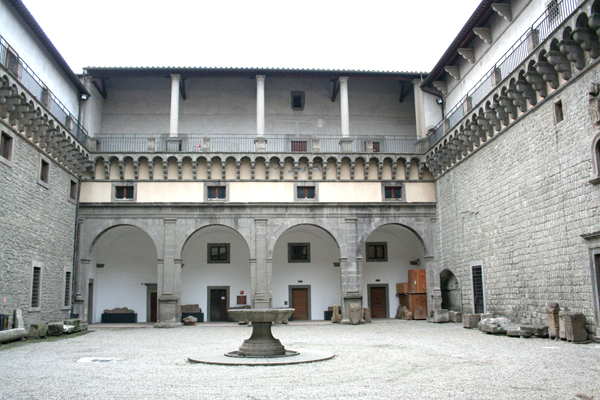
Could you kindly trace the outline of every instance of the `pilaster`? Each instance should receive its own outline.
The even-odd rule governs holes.
[[[256,258],[254,266],[254,271],[252,275],[255,276],[256,283],[254,289],[253,302],[254,308],[269,308],[271,305],[271,299],[269,283],[270,281],[270,270],[272,271],[272,259],[270,269],[267,261],[267,225],[268,219],[264,218],[265,219],[255,219],[255,232]]]
[[[164,219],[164,248],[163,252],[164,256],[163,260],[158,260],[158,290],[159,294],[158,303],[158,321],[155,325],[156,328],[166,328],[182,326],[181,319],[180,302],[180,288],[181,260],[175,260],[175,230],[177,219]]]

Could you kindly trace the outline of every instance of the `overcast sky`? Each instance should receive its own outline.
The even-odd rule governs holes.
[[[406,71],[430,71],[478,5],[480,0],[372,0],[368,2],[348,1],[286,1],[234,1],[172,0],[168,1],[108,0],[22,0],[59,51],[77,74],[86,66],[170,66],[307,68]]]

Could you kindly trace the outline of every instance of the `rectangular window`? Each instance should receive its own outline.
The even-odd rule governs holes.
[[[0,156],[6,160],[11,162],[12,156],[12,147],[13,139],[11,136],[4,132],[1,133],[0,146]]]
[[[76,200],[77,194],[77,182],[73,180],[70,180],[69,197],[72,200]]]
[[[64,301],[64,305],[65,307],[70,306],[71,288],[71,272],[66,270],[65,275],[65,280]]]
[[[306,140],[291,140],[291,151],[294,152],[307,152],[308,144]]]
[[[49,183],[49,166],[50,168],[49,162],[43,159],[41,159],[40,168],[39,180],[44,183]]]
[[[482,266],[473,266],[472,269],[473,300],[474,308],[474,313],[479,314],[485,312],[484,295],[483,279],[482,272]]]
[[[230,244],[226,243],[224,244],[208,244],[208,263],[230,263]]]
[[[557,101],[555,104],[555,123],[559,123],[559,122],[563,121],[564,117],[563,110],[562,101]]]
[[[388,186],[390,187],[385,187],[385,199],[400,199],[402,198],[401,191],[401,186]]]
[[[379,153],[380,151],[380,142],[378,141],[373,141],[373,152]]]
[[[224,186],[211,186],[213,187],[208,187],[208,199],[214,199],[212,200],[219,199],[225,199],[226,197],[226,187]]]
[[[41,282],[41,267],[33,267],[32,283],[31,298],[31,308],[40,308]]]
[[[297,189],[297,198],[300,199],[314,199],[315,197],[315,187],[313,186],[298,186]]]
[[[310,243],[288,243],[288,262],[292,263],[293,262],[310,262]]]
[[[547,4],[546,10],[548,18],[548,21],[551,23],[558,19],[561,13],[561,12],[558,0],[550,0]]]
[[[296,111],[300,111],[303,110],[305,103],[305,93],[302,91],[292,91],[291,94],[291,104],[292,110]]]
[[[367,261],[387,261],[387,243],[383,242],[378,243],[367,243],[367,247],[366,256]]]
[[[16,76],[19,77],[19,61],[18,56],[9,49],[7,52],[6,62],[6,66],[8,70]]]
[[[134,187],[132,186],[116,186],[115,189],[115,198],[118,200],[133,200],[134,196]]]

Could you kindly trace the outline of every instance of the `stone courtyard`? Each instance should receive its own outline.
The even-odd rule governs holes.
[[[206,323],[175,329],[152,329],[152,325],[92,325],[87,334],[28,343],[11,344],[0,346],[0,399],[260,399],[568,399],[600,399],[600,343],[577,344],[546,339],[523,339],[489,335],[476,330],[465,329],[459,323],[433,324],[422,321],[376,320],[369,324],[352,326],[320,321],[298,322],[273,326],[273,334],[290,350],[332,351],[336,356],[329,361],[285,366],[226,366],[188,363],[187,356],[205,353],[225,352],[237,349],[250,332],[250,327],[229,323]]]

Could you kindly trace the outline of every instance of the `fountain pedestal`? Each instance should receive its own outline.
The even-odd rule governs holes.
[[[229,310],[230,317],[234,320],[244,322],[251,322],[253,330],[251,337],[243,342],[238,351],[227,353],[226,355],[232,357],[260,357],[264,358],[273,357],[284,357],[298,354],[297,352],[287,351],[278,339],[274,338],[271,331],[272,323],[288,319],[296,311],[292,308],[287,309],[243,309]]]

